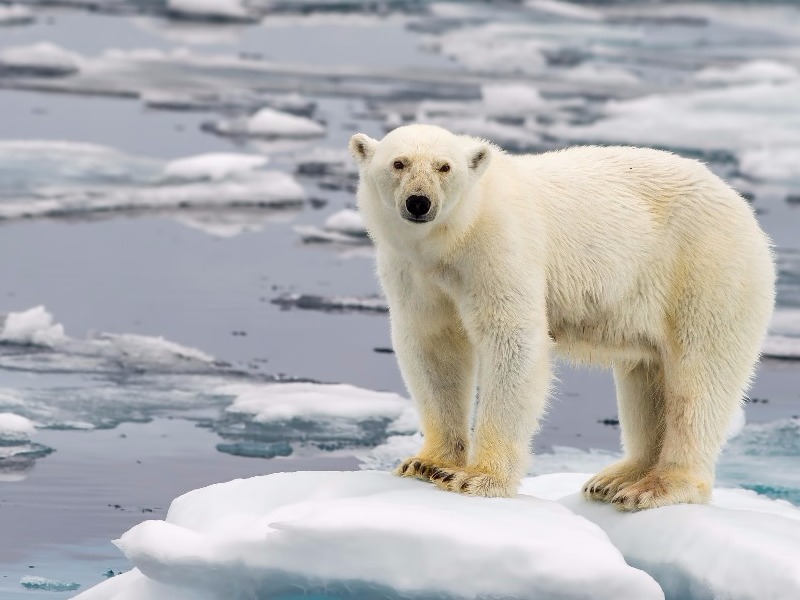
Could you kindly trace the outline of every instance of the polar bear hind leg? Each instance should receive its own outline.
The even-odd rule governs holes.
[[[664,430],[664,381],[663,368],[660,363],[643,361],[636,363],[616,363],[614,369],[618,407],[625,458],[601,471],[584,485],[583,491],[587,499],[609,501],[622,489],[642,479],[658,461]]]

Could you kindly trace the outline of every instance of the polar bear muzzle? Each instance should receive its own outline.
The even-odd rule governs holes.
[[[431,213],[431,207],[432,203],[428,197],[423,195],[411,195],[406,199],[405,208],[402,212],[405,219],[413,222],[420,223],[431,221],[436,214]]]

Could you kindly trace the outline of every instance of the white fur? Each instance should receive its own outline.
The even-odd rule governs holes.
[[[530,438],[545,407],[551,379],[550,356],[553,350],[574,360],[614,368],[626,458],[586,483],[585,494],[631,510],[681,502],[707,502],[713,483],[715,462],[728,425],[750,381],[773,307],[775,274],[769,242],[745,200],[699,162],[658,150],[628,147],[578,147],[537,155],[510,156],[488,143],[431,126],[413,125],[393,130],[380,142],[356,133],[349,146],[360,167],[359,208],[377,248],[378,273],[390,305],[393,342],[405,381],[421,412],[425,442],[419,453],[398,467],[398,474],[427,478],[446,489],[487,496],[512,496],[525,469]],[[402,217],[407,196],[426,195],[432,202],[430,223],[414,223]],[[479,392],[472,437],[468,428],[477,384]]]

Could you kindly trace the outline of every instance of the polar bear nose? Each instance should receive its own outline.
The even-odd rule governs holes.
[[[419,218],[427,214],[431,207],[431,202],[426,196],[416,195],[410,195],[406,201],[406,207],[409,213],[414,217]]]

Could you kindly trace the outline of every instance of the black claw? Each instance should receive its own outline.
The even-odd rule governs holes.
[[[443,477],[444,477],[444,472],[438,468],[435,468],[431,474],[430,477],[432,479],[437,480]]]
[[[413,467],[415,471],[419,471],[421,466],[421,463],[418,461],[414,461],[412,464]]]
[[[466,479],[460,486],[460,491],[464,491],[467,489],[469,481],[469,479]]]
[[[451,473],[451,474],[446,475],[443,479],[443,482],[448,483],[454,479],[455,475]]]

